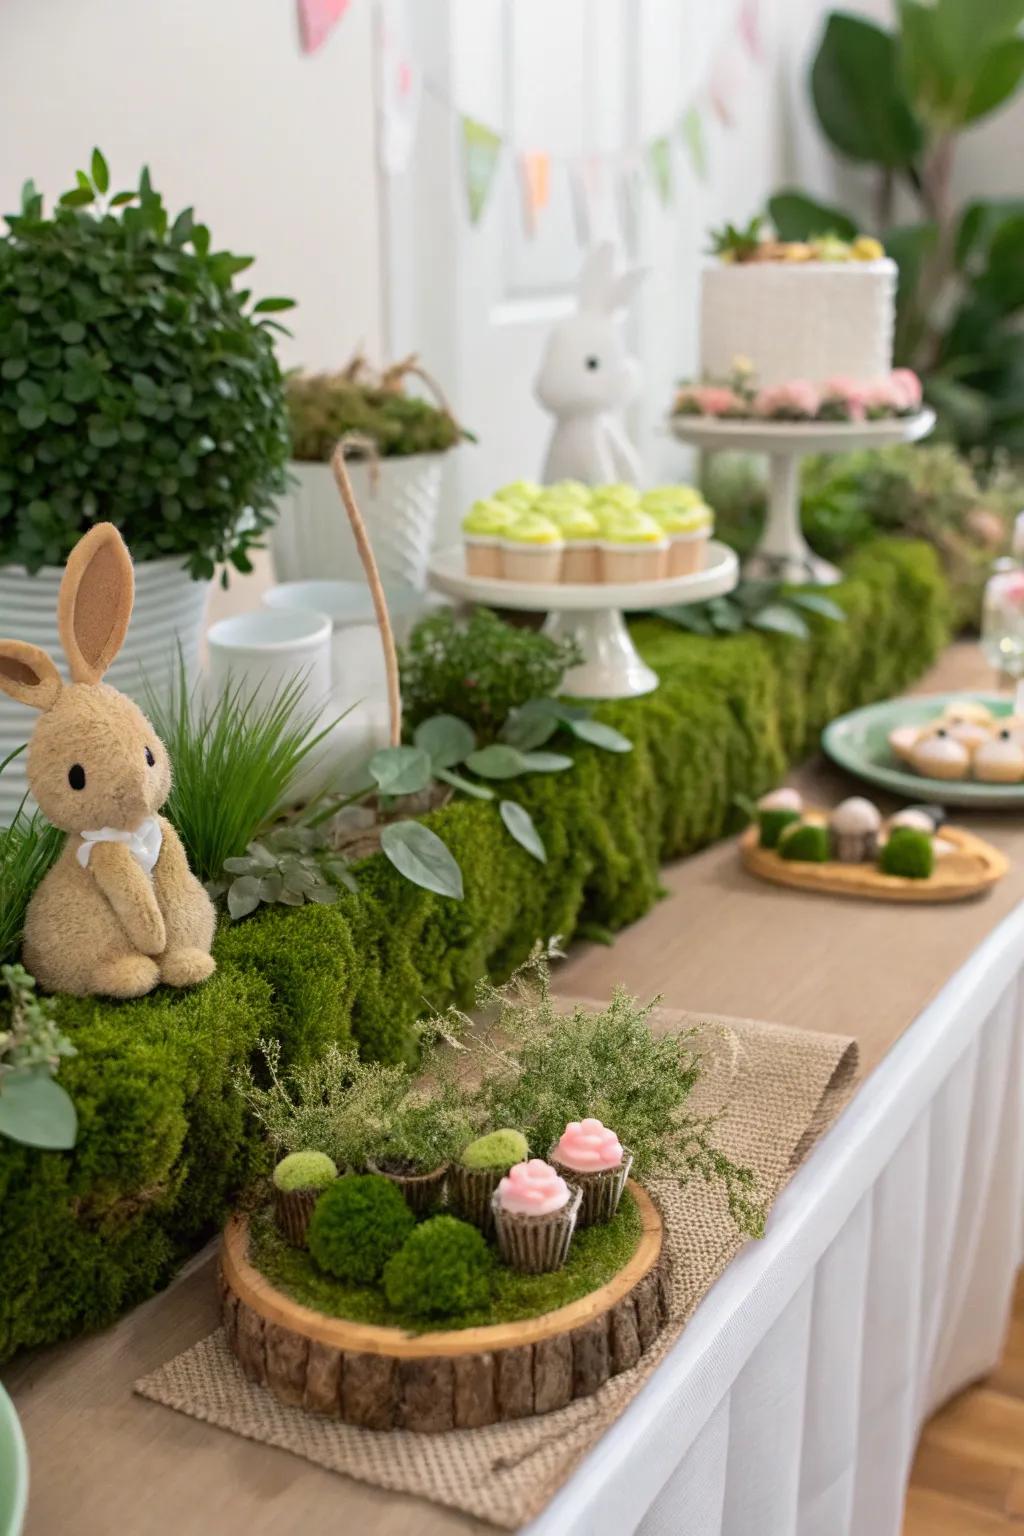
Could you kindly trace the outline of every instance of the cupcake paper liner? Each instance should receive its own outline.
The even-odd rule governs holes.
[[[440,1203],[449,1169],[447,1163],[425,1174],[402,1174],[396,1173],[367,1160],[367,1170],[385,1177],[397,1186],[415,1215],[424,1216]]]
[[[273,1209],[277,1227],[284,1237],[296,1247],[305,1247],[308,1228],[313,1211],[322,1189],[302,1189],[283,1191],[273,1185],[272,1189]]]
[[[504,1262],[517,1271],[536,1274],[554,1271],[563,1266],[568,1254],[581,1202],[581,1192],[578,1186],[570,1186],[570,1197],[566,1205],[557,1211],[539,1215],[509,1212],[502,1209],[500,1195],[497,1188],[492,1198],[492,1208],[499,1252]]]
[[[492,1200],[499,1182],[507,1170],[499,1169],[472,1169],[457,1163],[450,1168],[448,1186],[448,1204],[452,1214],[475,1225],[488,1237],[493,1233],[494,1227]]]
[[[559,1161],[553,1147],[547,1159],[566,1182],[580,1190],[583,1199],[577,1223],[581,1228],[610,1221],[617,1211],[633,1159],[633,1153],[623,1146],[622,1160],[616,1167],[593,1171],[581,1171]]]

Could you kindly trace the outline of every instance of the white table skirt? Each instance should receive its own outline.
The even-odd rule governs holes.
[[[708,1295],[662,1366],[529,1531],[531,1536],[899,1536],[905,1489],[921,1423],[949,1395],[993,1366],[1000,1356],[1016,1270],[1024,1243],[1024,904],[1003,922],[904,1034],[779,1198],[762,1241],[748,1245]]]

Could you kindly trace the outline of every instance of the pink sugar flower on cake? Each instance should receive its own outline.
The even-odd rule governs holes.
[[[676,408],[677,413],[715,417],[741,414],[745,411],[744,402],[734,390],[726,386],[712,385],[691,385],[682,388],[677,395]]]
[[[521,1214],[546,1215],[559,1210],[569,1202],[570,1192],[564,1179],[545,1161],[535,1158],[512,1166],[498,1185],[498,1195],[503,1211]]]
[[[579,1171],[596,1171],[617,1167],[621,1162],[623,1149],[615,1132],[604,1126],[598,1118],[588,1118],[581,1121],[569,1122],[554,1149],[553,1154],[563,1166]]]
[[[863,399],[867,420],[885,419],[898,414],[902,406],[903,395],[898,386],[894,386],[890,378],[873,382],[864,388]]]
[[[821,388],[820,415],[822,419],[856,422],[864,420],[866,415],[865,389],[861,382],[845,376],[836,376],[825,381]]]
[[[922,382],[913,370],[906,368],[897,368],[892,371],[889,382],[898,403],[896,407],[900,414],[913,414],[921,409],[923,397]]]
[[[820,402],[819,392],[808,380],[793,380],[758,392],[754,402],[754,411],[757,416],[767,419],[784,420],[802,420],[813,419],[818,413]]]

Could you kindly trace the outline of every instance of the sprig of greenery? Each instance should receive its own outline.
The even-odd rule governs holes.
[[[147,679],[147,710],[173,764],[174,778],[165,812],[181,837],[194,873],[203,881],[221,881],[227,860],[242,858],[259,834],[268,827],[299,772],[332,726],[318,729],[319,710],[305,705],[306,684],[301,677],[282,685],[263,702],[241,683],[229,685],[214,703],[206,702],[200,682],[191,691],[181,653],[169,688],[161,692]]]
[[[250,914],[261,904],[303,905],[307,902],[329,906],[337,902],[342,888],[354,892],[357,888],[356,881],[343,855],[331,847],[322,831],[298,823],[275,828],[249,844],[244,855],[226,858],[224,865],[225,878],[206,883],[211,896],[225,895],[229,914],[235,921]]]
[[[0,1135],[33,1147],[65,1151],[74,1145],[77,1133],[77,1116],[72,1101],[62,1086],[53,1080],[62,1059],[76,1055],[75,1047],[55,1022],[56,1000],[37,997],[35,979],[20,965],[0,965],[0,984],[7,992],[6,1009],[0,1001],[0,1023],[5,1011],[9,1014],[7,1028],[0,1028]]]
[[[187,208],[172,220],[144,168],[135,188],[111,195],[108,167],[97,150],[49,216],[32,181],[25,184],[20,213],[8,215],[0,258],[0,562],[24,564],[30,570],[63,563],[78,539],[100,515],[112,517],[141,561],[180,554],[195,578],[212,576],[216,562],[229,560],[240,570],[250,570],[248,551],[272,521],[274,499],[284,489],[288,442],[282,378],[274,353],[275,314],[292,303],[275,297],[254,303],[250,292],[234,285],[252,259],[212,248],[210,232]]]
[[[293,374],[287,379],[286,390],[293,459],[302,462],[328,462],[341,437],[369,438],[382,458],[448,451],[468,435],[445,406],[405,392],[406,376],[420,371],[413,357],[379,373],[371,369],[359,354],[343,370],[334,374]]]
[[[656,610],[658,616],[689,632],[705,636],[736,634],[748,628],[784,635],[804,641],[811,639],[811,630],[806,621],[806,613],[837,623],[845,622],[846,614],[841,607],[819,590],[802,591],[776,582],[748,581],[740,584],[727,596],[714,598],[702,603]]]
[[[755,215],[746,226],[736,226],[729,222],[720,227],[709,232],[711,254],[725,256],[740,262],[747,260],[756,252],[761,242],[764,219],[762,215]]]

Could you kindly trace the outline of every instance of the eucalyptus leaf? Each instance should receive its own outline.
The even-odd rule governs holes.
[[[435,771],[439,768],[451,768],[464,761],[476,747],[476,738],[474,732],[464,721],[450,714],[441,714],[427,719],[420,723],[414,733],[414,745],[427,754]]]
[[[283,878],[277,871],[261,877],[259,884],[259,898],[261,902],[271,904],[279,901],[283,887]]]
[[[619,731],[607,723],[594,719],[580,719],[569,722],[569,728],[577,738],[609,752],[624,754],[633,751],[633,743]]]
[[[77,1115],[74,1104],[64,1088],[44,1069],[33,1069],[29,1071],[9,1073],[0,1080],[0,1135],[25,1145],[48,1150],[68,1150],[74,1146],[77,1135]]]
[[[820,592],[806,591],[798,591],[787,594],[787,602],[832,622],[845,622],[847,616],[844,610],[832,599]]]
[[[808,627],[799,614],[790,607],[782,603],[772,603],[750,615],[748,622],[753,628],[802,640],[808,639],[810,634]]]
[[[233,920],[237,920],[252,913],[259,905],[261,900],[260,889],[260,880],[251,875],[245,875],[234,881],[228,889],[227,902],[229,913]]]
[[[574,760],[568,755],[551,752],[533,751],[521,754],[525,772],[559,772],[571,769],[574,765]]]
[[[387,824],[381,831],[381,850],[396,869],[411,882],[437,894],[459,900],[463,899],[463,882],[461,870],[447,846],[431,829],[417,821],[403,821]]]
[[[494,792],[486,786],[475,783],[448,769],[442,768],[435,768],[435,775],[438,780],[447,784],[460,792],[481,800],[490,800],[494,798]]]
[[[547,863],[547,856],[543,842],[528,811],[518,802],[503,799],[499,804],[499,813],[504,824],[515,841],[540,863]]]
[[[382,794],[399,795],[418,793],[428,786],[432,777],[430,756],[420,746],[397,746],[382,749],[372,756],[367,767]]]
[[[544,745],[557,731],[562,722],[559,715],[545,706],[548,701],[533,700],[512,711],[504,723],[500,733],[501,741],[522,751],[528,751]]]
[[[514,777],[528,771],[525,762],[524,754],[516,747],[500,743],[493,743],[472,753],[466,760],[465,766],[482,777],[492,779],[502,779]]]

